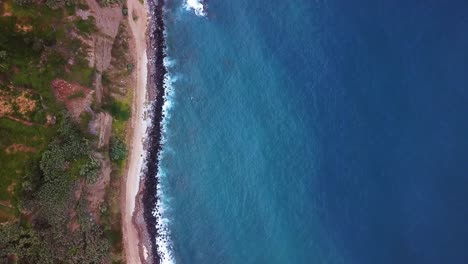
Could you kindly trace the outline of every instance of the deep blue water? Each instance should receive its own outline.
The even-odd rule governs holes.
[[[199,17],[183,8],[181,0],[168,1],[166,17],[168,56],[176,62],[169,70],[174,82],[161,167],[165,174],[162,184],[174,259],[178,263],[354,263],[358,264],[397,263],[468,263],[468,4],[461,1],[377,1],[248,0],[209,1],[208,17]]]

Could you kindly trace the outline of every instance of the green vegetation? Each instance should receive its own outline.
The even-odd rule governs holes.
[[[96,30],[95,22],[93,17],[91,17],[86,20],[81,19],[77,20],[76,25],[77,28],[82,32],[86,34],[89,34],[95,32]]]
[[[127,70],[130,74],[133,70],[134,68],[134,65],[130,63],[128,64],[127,65]]]
[[[110,111],[112,115],[115,119],[125,121],[129,119],[130,115],[130,106],[127,104],[126,103],[114,100],[113,100],[110,105]]]
[[[95,71],[94,69],[89,67],[88,64],[87,60],[82,57],[81,58],[77,58],[75,64],[71,66],[69,70],[70,70],[65,77],[65,79],[71,82],[76,82],[84,86],[90,87],[92,85],[94,73]]]
[[[19,226],[11,225],[0,230],[0,260],[14,253],[20,259],[33,256],[36,263],[62,262],[71,263],[100,263],[109,257],[110,243],[101,226],[96,224],[86,209],[87,205],[86,200],[82,199],[76,201],[72,193],[74,189],[79,188],[81,179],[93,184],[97,177],[100,163],[93,156],[88,142],[70,120],[65,115],[61,120],[56,135],[42,155],[39,164],[39,169],[29,171],[23,183],[21,205],[22,211],[28,212],[36,208],[40,208],[33,222],[33,229],[25,229]],[[69,231],[71,225],[78,229],[73,232]],[[36,243],[38,235],[41,239],[41,243]],[[75,211],[76,217],[70,212]],[[2,245],[9,245],[5,249]]]
[[[87,112],[83,112],[80,116],[80,122],[79,124],[82,131],[86,131],[88,127],[88,125],[92,118],[92,114],[91,113],[86,111]]]
[[[98,3],[102,6],[111,6],[115,4],[120,4],[124,2],[124,0],[98,0]]]
[[[11,201],[13,202],[12,206],[16,205],[17,201],[15,193],[20,186],[25,175],[32,170],[27,166],[23,166],[30,160],[37,161],[40,159],[40,153],[45,147],[45,142],[49,141],[55,133],[54,129],[38,125],[36,125],[29,127],[17,122],[4,118],[0,118],[0,144],[3,148],[0,152],[1,167],[0,174],[0,201]],[[26,146],[31,148],[31,152],[16,151],[12,148],[8,152],[5,150],[12,146]]]
[[[74,99],[81,98],[85,97],[85,95],[83,91],[84,90],[81,90],[73,94],[70,95],[70,97],[69,95],[67,99],[71,100]]]
[[[113,161],[117,161],[117,162],[121,161],[125,159],[127,155],[127,152],[126,147],[124,142],[119,138],[114,137],[113,139],[112,137],[110,148],[110,156]]]
[[[42,97],[46,105],[58,110],[54,97],[50,90],[50,84],[53,79],[60,77],[88,86],[92,83],[94,69],[90,68],[85,58],[86,52],[79,40],[67,37],[66,33],[73,28],[73,23],[64,21],[64,9],[53,10],[45,5],[8,3],[15,16],[0,16],[0,51],[6,55],[0,62],[0,80],[10,78],[14,86],[21,86],[36,92]],[[91,29],[92,19],[85,22],[76,23],[86,30]],[[67,61],[74,56],[75,64],[67,66]],[[1,77],[2,72],[8,77]],[[18,31],[18,27],[24,28]]]
[[[98,153],[94,146],[93,137],[83,134],[92,118],[92,113],[84,112],[78,120],[72,121],[62,112],[65,107],[56,101],[52,87],[52,80],[61,79],[91,87],[96,70],[88,65],[86,45],[69,33],[87,36],[96,32],[93,18],[82,20],[74,18],[75,8],[88,9],[84,1],[62,0],[33,1],[29,0],[5,0],[0,5],[0,102],[17,100],[23,92],[28,92],[26,98],[35,104],[31,111],[22,112],[18,104],[14,104],[11,111],[0,116],[0,263],[110,263],[113,255],[118,261],[121,239],[118,205],[111,202],[118,203],[119,193],[112,192],[106,193],[106,205],[93,211],[88,196],[89,186],[97,181],[101,168],[102,152]],[[122,121],[129,118],[129,105],[121,104],[114,108]],[[68,99],[83,98],[84,92],[71,95]],[[121,183],[114,183],[113,189],[118,189]]]
[[[79,175],[84,177],[87,179],[92,179],[96,177],[99,166],[98,162],[92,157],[91,150],[87,139],[83,138],[80,134],[78,129],[66,117],[61,122],[57,137],[50,143],[47,150],[43,154],[40,163],[40,167],[43,173],[44,178],[43,180],[47,183],[53,183],[64,174],[71,164],[81,159],[86,158],[87,162],[79,166]]]
[[[74,1],[72,0],[46,0],[46,5],[50,8],[55,10],[66,6],[72,6],[74,5]]]
[[[51,254],[47,250],[47,249],[41,246],[41,240],[37,233],[34,230],[17,225],[10,224],[0,229],[0,245],[5,245],[0,248],[0,260],[5,256],[20,256],[20,259],[38,260],[34,263],[49,263],[48,258]]]

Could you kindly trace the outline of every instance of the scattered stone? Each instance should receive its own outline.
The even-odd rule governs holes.
[[[49,125],[55,125],[56,123],[56,116],[48,114],[47,113],[46,120],[47,118],[46,124]]]
[[[88,18],[91,14],[89,10],[87,10],[77,9],[76,11],[76,15],[82,19],[83,20],[87,20]]]

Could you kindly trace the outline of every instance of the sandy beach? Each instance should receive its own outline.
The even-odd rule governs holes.
[[[143,165],[143,158],[144,146],[143,141],[146,132],[145,115],[145,104],[147,96],[147,65],[146,42],[147,18],[147,12],[145,5],[136,0],[127,0],[128,14],[128,19],[134,43],[134,53],[136,60],[135,70],[136,78],[136,85],[133,96],[132,115],[129,148],[128,168],[126,178],[123,183],[122,207],[123,235],[126,259],[127,264],[140,263],[146,262],[140,258],[140,242],[139,231],[132,220],[135,211],[136,197],[139,190],[141,170]]]

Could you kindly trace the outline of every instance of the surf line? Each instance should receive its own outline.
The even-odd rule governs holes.
[[[157,222],[162,220],[162,216],[160,211],[157,206],[159,197],[158,188],[160,183],[159,174],[160,153],[163,146],[162,138],[164,114],[163,107],[165,103],[165,82],[167,71],[164,62],[166,55],[165,36],[164,13],[165,0],[147,0],[149,14],[148,29],[148,51],[148,93],[149,101],[151,105],[148,114],[152,122],[147,131],[146,147],[146,157],[143,177],[144,190],[142,194],[143,212],[143,217],[146,224],[149,242],[151,246],[150,253],[153,259],[148,262],[153,263],[171,263],[169,253],[167,249],[167,233],[162,224]]]

